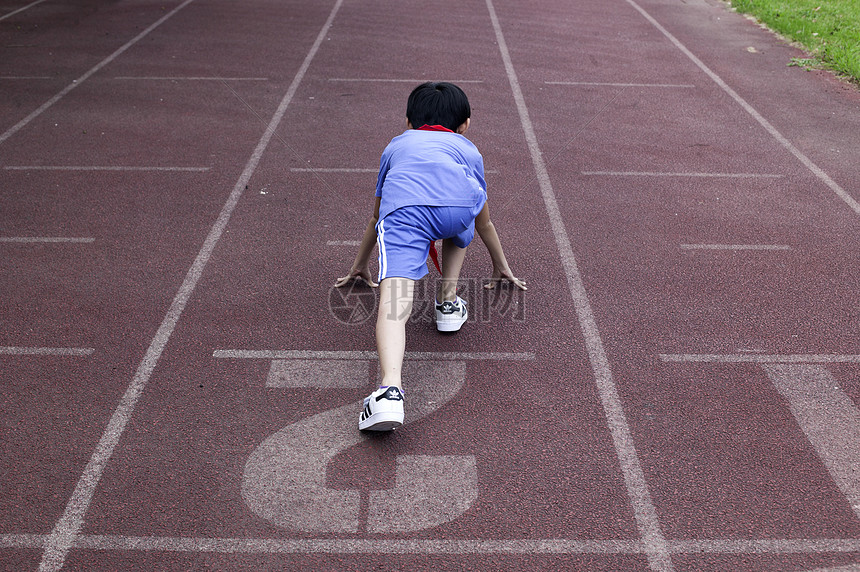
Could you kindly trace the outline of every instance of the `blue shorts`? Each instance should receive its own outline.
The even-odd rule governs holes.
[[[442,239],[453,239],[453,243],[460,248],[467,248],[474,236],[475,229],[473,209],[466,207],[448,207],[408,206],[395,210],[377,223],[377,242],[379,250],[379,281],[391,277],[399,277],[419,280],[427,274],[427,259],[431,242]]]

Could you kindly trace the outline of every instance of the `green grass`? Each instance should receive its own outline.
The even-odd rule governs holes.
[[[831,69],[855,82],[860,84],[860,0],[730,0],[733,7],[740,12],[750,14],[779,34],[804,46],[811,55],[811,59],[795,59],[788,64],[806,67],[825,67]]]

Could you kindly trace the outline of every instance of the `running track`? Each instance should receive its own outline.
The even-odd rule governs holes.
[[[800,54],[715,0],[365,1],[254,0],[0,2],[0,210],[2,457],[0,464],[0,568],[7,570],[712,570],[847,571],[860,569],[860,257],[859,94],[828,75],[785,65]],[[459,82],[474,104],[471,137],[485,155],[492,212],[513,269],[531,284],[527,293],[480,289],[491,267],[479,240],[467,260],[462,287],[472,318],[457,336],[440,336],[430,322],[432,282],[422,283],[408,332],[407,425],[390,436],[366,437],[355,431],[358,402],[374,386],[373,291],[330,289],[348,268],[369,211],[379,152],[404,126],[405,96],[427,78]]]

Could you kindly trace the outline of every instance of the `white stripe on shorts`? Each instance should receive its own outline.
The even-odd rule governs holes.
[[[378,228],[377,237],[379,256],[378,260],[379,266],[379,282],[385,277],[387,262],[387,258],[385,250],[384,235],[384,219],[378,222]]]

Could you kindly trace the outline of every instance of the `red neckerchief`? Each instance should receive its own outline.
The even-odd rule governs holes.
[[[442,274],[438,258],[438,254],[434,242],[431,242],[429,248],[429,254],[432,261],[440,274]]]
[[[455,132],[441,125],[429,125],[425,124],[418,128],[418,130],[427,131],[436,131],[453,133]]]
[[[432,261],[440,274],[442,274],[437,251],[435,247],[435,243],[431,241],[429,249],[429,254]],[[427,131],[446,132],[453,133],[455,132],[441,125],[429,125],[425,124],[418,128],[418,130]]]

